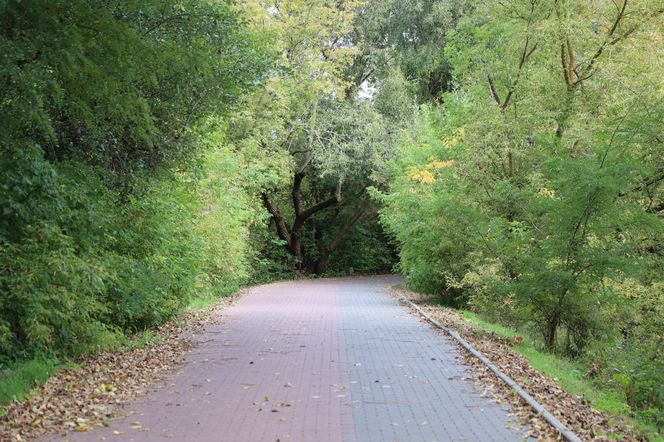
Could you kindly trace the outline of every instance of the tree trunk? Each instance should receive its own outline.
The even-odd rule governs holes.
[[[557,330],[560,324],[560,313],[557,309],[547,318],[546,325],[544,331],[544,342],[546,350],[551,352],[555,349]]]
[[[350,229],[364,216],[368,210],[370,205],[370,200],[365,200],[362,204],[349,220],[342,226],[335,237],[325,249],[324,249],[319,258],[314,264],[313,269],[313,273],[320,275],[325,271],[329,262],[331,256],[338,247],[341,242]]]
[[[290,229],[276,204],[269,197],[265,192],[261,195],[264,206],[272,216],[275,223],[276,231],[280,239],[284,241],[286,250],[296,258],[298,268],[302,270],[308,268],[302,245],[302,231],[306,221],[312,216],[321,211],[342,201],[341,191],[342,181],[339,180],[333,192],[333,196],[306,209],[302,209],[301,190],[302,182],[305,176],[302,168],[294,174],[293,184],[291,192],[293,207],[295,215],[295,219]]]

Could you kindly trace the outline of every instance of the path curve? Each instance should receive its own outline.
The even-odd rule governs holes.
[[[505,407],[483,397],[467,376],[466,367],[457,360],[458,352],[451,342],[411,315],[387,293],[387,288],[400,282],[399,278],[387,276],[329,279],[278,283],[254,288],[224,314],[225,319],[196,337],[199,346],[189,355],[185,369],[170,377],[163,388],[131,405],[129,415],[112,421],[108,428],[69,435],[66,440],[75,441],[124,440],[131,441],[358,441],[518,441],[525,438]]]

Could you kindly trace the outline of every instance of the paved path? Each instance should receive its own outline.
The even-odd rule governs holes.
[[[70,441],[124,440],[147,441],[358,441],[520,441],[524,436],[513,429],[507,409],[480,396],[473,384],[464,379],[465,367],[455,360],[457,352],[452,344],[407,312],[385,292],[385,288],[400,281],[393,277],[371,277],[279,283],[255,288],[225,313],[226,319],[198,337],[200,345],[191,355],[183,373],[173,375],[166,387],[133,405],[131,415],[113,422],[110,428],[71,435]],[[141,422],[141,428],[131,428],[134,421]]]

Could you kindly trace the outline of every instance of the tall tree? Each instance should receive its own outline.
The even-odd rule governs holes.
[[[275,231],[299,269],[319,273],[324,271],[330,256],[350,229],[371,208],[365,190],[375,176],[374,171],[387,155],[386,151],[398,125],[389,124],[373,104],[371,97],[359,98],[360,85],[364,80],[348,75],[360,49],[352,41],[354,16],[360,2],[282,1],[274,4],[260,2],[248,5],[254,12],[254,25],[268,28],[275,36],[281,56],[279,68],[273,72],[265,89],[255,94],[249,102],[248,110],[234,122],[232,136],[238,144],[253,144],[265,155],[271,156],[274,164],[287,165],[289,173],[265,182],[261,194],[262,203],[271,215]],[[343,207],[348,210],[336,217],[333,225],[315,225],[314,218],[323,211],[334,207]],[[328,244],[320,244],[321,230],[335,230]],[[318,231],[308,238],[318,245],[312,248],[305,244],[305,230]],[[292,208],[286,212],[282,211],[286,204]]]
[[[239,12],[229,2],[169,1],[144,0],[127,2],[27,0],[3,2],[0,6],[0,33],[3,62],[0,67],[0,81],[4,85],[0,94],[0,147],[4,150],[23,144],[37,144],[50,161],[74,158],[102,167],[111,172],[109,181],[128,187],[134,174],[149,173],[159,166],[172,164],[192,158],[192,129],[204,116],[226,113],[245,90],[257,84],[270,61],[258,36],[247,32]]]
[[[582,3],[553,0],[526,0],[480,5],[448,35],[445,52],[453,68],[457,89],[447,95],[439,118],[430,115],[424,131],[400,152],[402,172],[394,183],[399,190],[386,199],[398,209],[385,211],[385,220],[404,241],[404,267],[433,291],[450,289],[450,294],[470,296],[472,302],[511,320],[529,322],[539,329],[545,346],[552,351],[560,347],[560,330],[565,330],[565,351],[578,353],[603,326],[597,305],[611,305],[617,298],[596,289],[609,281],[617,285],[638,261],[644,267],[644,285],[652,284],[652,271],[662,263],[662,205],[662,119],[661,58],[651,54],[661,52],[661,26],[664,11],[652,0]],[[409,215],[413,207],[424,207],[428,216],[446,220],[438,232],[419,222],[421,214]],[[439,256],[435,270],[423,256]]]
[[[391,75],[395,67],[410,82],[410,88],[414,90],[420,102],[436,101],[440,99],[443,92],[449,91],[452,85],[451,69],[443,50],[447,40],[446,33],[455,27],[459,19],[473,9],[475,2],[470,1],[430,0],[384,0],[375,2],[371,2],[370,6],[359,8],[355,18],[355,28],[352,36],[353,42],[359,50],[348,74],[359,84],[364,81],[378,81]]]

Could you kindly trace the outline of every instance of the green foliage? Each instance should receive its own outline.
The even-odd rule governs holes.
[[[92,236],[103,234],[108,214],[106,209],[110,201],[94,197],[100,186],[94,177],[76,176],[85,180],[76,184],[75,172],[64,169],[60,170],[45,161],[37,149],[23,150],[3,157],[2,194],[2,205],[8,209],[4,211],[0,251],[2,266],[0,274],[0,316],[3,331],[1,345],[4,351],[46,350],[52,347],[66,347],[70,351],[77,345],[102,334],[104,328],[97,318],[105,309],[98,295],[103,286],[104,274],[99,271],[99,262],[86,259]]]
[[[443,296],[447,304],[458,305],[460,293],[447,282],[461,278],[468,270],[467,255],[471,250],[470,240],[479,218],[470,207],[456,203],[454,193],[458,188],[453,180],[445,184],[435,178],[452,174],[447,163],[438,164],[433,158],[438,156],[444,151],[440,133],[436,128],[436,114],[425,110],[420,121],[403,137],[391,170],[393,178],[391,185],[392,192],[386,195],[376,194],[377,198],[387,207],[381,214],[382,222],[400,243],[400,267],[409,285],[421,292]]]
[[[199,192],[202,214],[194,225],[195,235],[203,241],[204,255],[202,271],[196,282],[196,286],[204,291],[211,290],[218,295],[225,295],[234,291],[243,283],[254,277],[255,271],[252,264],[256,256],[255,244],[252,240],[251,231],[255,224],[261,221],[264,216],[252,188],[245,185],[248,169],[246,157],[228,147],[223,147],[212,151],[208,158],[205,168],[210,171],[201,184]]]
[[[296,271],[382,273],[394,266],[393,244],[399,247],[399,267],[411,286],[455,306],[468,306],[487,318],[530,332],[547,349],[583,361],[594,382],[611,385],[633,410],[657,425],[663,426],[662,298],[664,179],[662,12],[654,0],[576,2],[533,0],[485,3],[436,0],[326,2],[294,0],[245,2],[181,0],[83,1],[11,0],[0,3],[0,243],[0,365],[39,355],[64,356],[126,344],[126,334],[143,331],[171,317],[192,301],[226,294],[248,281],[264,281]],[[376,225],[375,203],[385,206]]]
[[[454,28],[458,20],[468,11],[472,10],[475,2],[464,0],[460,1],[440,0],[386,0],[371,3],[370,7],[362,8],[356,16],[355,32],[354,37],[356,44],[362,51],[361,61],[378,70],[379,74],[369,80],[381,83],[392,75],[395,69],[409,81],[410,88],[414,91],[421,102],[438,100],[442,93],[450,90],[452,79],[450,64],[442,49],[446,45],[448,31]],[[350,71],[355,75],[361,75],[362,71],[359,67],[362,63],[357,63]]]
[[[175,315],[193,296],[228,293],[250,277],[249,263],[253,257],[247,233],[257,213],[251,187],[241,185],[249,160],[225,145],[223,119],[248,91],[259,85],[273,59],[264,36],[251,30],[241,12],[231,2],[165,1],[141,0],[123,2],[27,0],[1,2],[0,13],[0,123],[0,365],[44,354],[66,357],[125,343],[124,334],[147,329]]]
[[[533,368],[555,380],[564,390],[573,395],[580,396],[591,403],[594,409],[612,414],[630,417],[631,409],[625,402],[625,398],[622,392],[612,389],[610,384],[598,384],[596,380],[586,374],[588,367],[582,360],[571,360],[546,351],[542,348],[541,341],[524,336],[512,328],[484,320],[475,313],[468,311],[461,311],[461,315],[475,328],[510,339],[518,336],[522,338],[522,343],[514,347],[514,350],[522,354]],[[634,425],[650,440],[658,441],[662,438],[658,433],[656,427],[647,422],[656,422],[650,418],[645,421],[641,420],[631,420]]]
[[[1,237],[0,310],[3,355],[13,358],[49,351],[70,354],[111,345],[120,332],[141,330],[158,324],[171,317],[194,295],[208,291],[225,295],[249,278],[248,229],[255,211],[247,194],[238,185],[242,169],[240,162],[227,148],[212,152],[205,165],[206,172],[200,179],[184,173],[143,183],[146,192],[120,204],[117,194],[103,184],[100,171],[80,163],[68,163],[54,166],[44,160],[27,163],[32,168],[39,164],[40,177],[33,177],[29,211],[20,192],[2,192],[3,207],[17,207],[15,212],[5,211],[3,236]],[[0,188],[13,190],[16,182],[29,173],[21,167],[21,156],[17,155],[13,161],[3,164],[4,173]]]
[[[202,117],[227,110],[247,87],[254,85],[266,67],[262,41],[245,28],[238,12],[227,2],[169,1],[139,0],[129,2],[13,0],[0,4],[0,80],[5,86],[0,93],[0,146],[4,149],[10,146],[39,144],[50,161],[74,157],[115,172],[107,179],[125,187],[133,176],[161,164],[191,159],[191,130]]]
[[[611,385],[625,396],[628,403],[640,412],[649,421],[661,428],[664,424],[663,393],[661,387],[664,377],[664,361],[661,357],[661,349],[664,344],[662,330],[664,330],[664,287],[661,280],[648,285],[631,277],[618,282],[607,281],[603,289],[618,298],[618,306],[605,314],[604,319],[614,325],[609,347],[603,342],[594,342],[583,357],[586,364],[595,368],[593,375],[597,381]]]
[[[26,392],[38,385],[43,383],[53,374],[59,369],[59,361],[55,359],[46,359],[42,358],[33,360],[26,362],[13,365],[0,371],[0,405],[25,398]],[[0,408],[0,416],[2,413],[2,408]]]
[[[251,178],[270,216],[265,222],[276,234],[266,241],[273,248],[283,248],[288,253],[263,247],[258,265],[278,272],[285,268],[307,273],[322,273],[344,237],[352,232],[361,218],[372,211],[365,190],[370,185],[381,186],[385,184],[384,166],[403,123],[411,118],[415,112],[414,100],[402,75],[397,72],[393,79],[382,82],[385,87],[370,96],[359,93],[369,66],[362,61],[363,45],[350,43],[359,33],[354,17],[366,7],[365,1],[338,2],[289,0],[277,4],[261,1],[247,1],[254,27],[265,29],[272,35],[280,56],[264,87],[250,96],[243,111],[235,115],[229,127],[229,138],[239,151],[251,152],[252,161],[268,169],[267,173],[252,171]],[[373,244],[378,251],[384,244]]]
[[[408,282],[421,291],[442,295],[448,304],[467,304],[485,317],[532,331],[548,350],[586,360],[600,382],[614,385],[633,409],[661,427],[663,372],[661,354],[662,317],[660,293],[664,228],[661,218],[664,206],[661,120],[664,114],[661,80],[661,57],[653,57],[652,51],[661,52],[661,18],[653,3],[646,0],[624,5],[604,2],[583,5],[549,1],[528,1],[479,5],[446,34],[445,54],[454,73],[456,89],[444,95],[440,108],[423,109],[419,122],[402,140],[391,168],[390,191],[375,196],[385,204],[381,219],[400,245],[400,264]]]
[[[397,258],[395,249],[374,216],[363,219],[344,238],[337,251],[331,258],[326,274],[335,275],[370,274],[387,274],[393,272],[394,268],[397,263]],[[326,242],[330,239],[324,238],[322,242]]]

